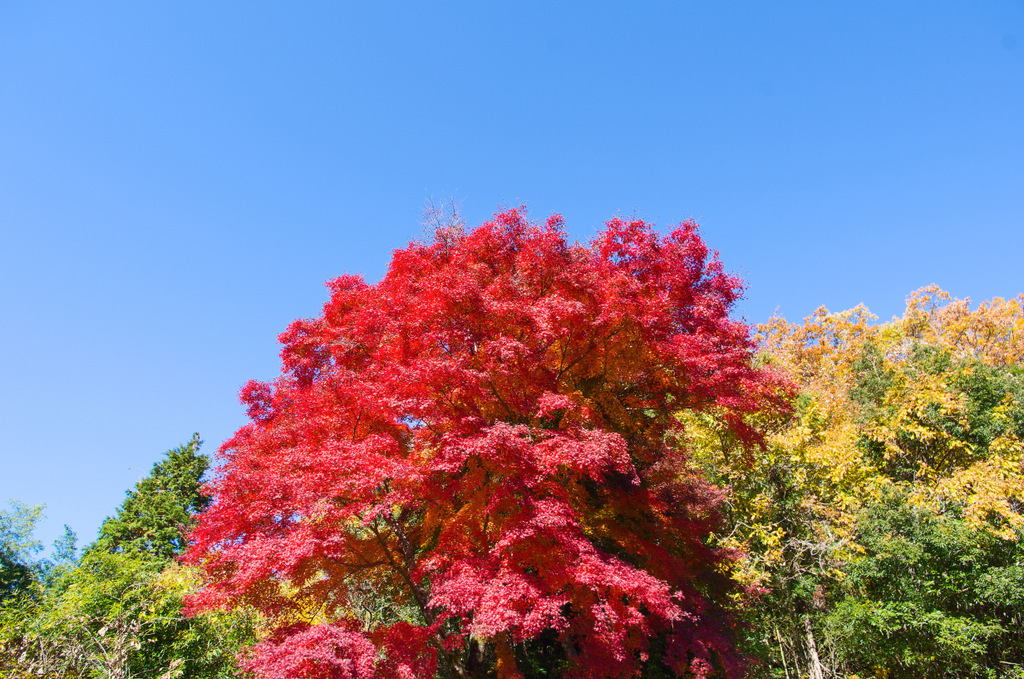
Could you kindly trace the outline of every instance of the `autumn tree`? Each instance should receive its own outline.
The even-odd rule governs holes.
[[[746,643],[763,659],[755,672],[761,676],[884,676],[893,677],[972,676],[1013,676],[1023,657],[1018,631],[1024,616],[1020,595],[1024,478],[1024,297],[991,300],[974,307],[930,285],[910,295],[903,316],[878,324],[863,306],[833,314],[822,307],[800,324],[777,318],[762,327],[761,360],[785,370],[801,387],[792,417],[760,419],[768,445],[755,451],[753,464],[712,419],[690,415],[685,444],[711,477],[730,491],[725,529],[715,536],[715,544],[742,549],[744,556],[732,565],[735,577],[765,592],[747,607]]]
[[[210,584],[193,602],[198,610],[252,603],[274,621],[275,631],[256,648],[247,665],[265,677],[541,677],[736,676],[740,666],[723,602],[733,586],[724,572],[732,553],[705,542],[719,520],[720,493],[695,472],[678,441],[683,425],[679,412],[712,412],[728,433],[748,445],[759,439],[745,418],[779,404],[783,385],[769,371],[752,368],[749,327],[728,317],[742,284],[724,271],[689,221],[664,237],[640,220],[613,219],[590,245],[569,244],[558,215],[537,226],[514,208],[471,231],[440,223],[430,240],[396,251],[384,280],[370,286],[354,275],[335,279],[321,317],[295,322],[281,335],[283,374],[271,383],[250,382],[241,392],[251,420],[222,447],[212,506],[199,519],[187,558],[204,569]]]
[[[837,314],[820,309],[801,324],[791,324],[777,317],[761,328],[759,361],[772,364],[791,376],[800,388],[791,413],[759,415],[756,424],[765,434],[766,445],[749,452],[709,414],[686,414],[685,445],[710,479],[729,491],[724,528],[714,536],[714,544],[739,550],[744,556],[732,564],[733,576],[760,596],[742,602],[746,620],[743,642],[745,650],[763,661],[753,669],[756,676],[805,676],[815,679],[837,675],[838,653],[822,628],[844,568],[859,549],[855,539],[857,510],[880,476],[859,450],[859,412],[849,394],[856,384],[855,364],[866,339],[878,332],[873,318],[863,306]]]

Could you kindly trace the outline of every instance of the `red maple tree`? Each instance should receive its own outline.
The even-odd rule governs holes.
[[[722,568],[730,556],[707,546],[706,538],[716,524],[718,492],[691,469],[681,447],[673,444],[681,410],[715,411],[740,438],[755,444],[757,434],[743,423],[747,415],[778,404],[779,380],[752,366],[749,327],[727,316],[743,287],[710,253],[690,221],[663,238],[643,221],[613,219],[589,246],[568,244],[560,215],[539,226],[512,208],[466,234],[458,227],[439,228],[431,241],[396,250],[385,278],[373,286],[352,275],[335,279],[321,318],[295,321],[282,336],[283,375],[270,384],[251,382],[241,390],[252,420],[222,446],[213,503],[194,529],[188,560],[204,568],[209,584],[191,603],[197,609],[250,604],[267,614],[274,631],[249,656],[248,667],[267,678],[473,677],[496,676],[634,677],[646,663],[681,676],[737,673],[739,666],[722,602],[731,585]]]

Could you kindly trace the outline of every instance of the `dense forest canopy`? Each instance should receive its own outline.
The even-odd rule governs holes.
[[[513,209],[468,232],[456,222],[439,224],[429,240],[397,251],[382,282],[337,278],[321,317],[294,322],[281,336],[284,373],[272,383],[249,383],[241,393],[252,420],[221,448],[219,471],[209,479],[198,437],[164,455],[80,554],[70,530],[47,561],[31,534],[42,508],[13,504],[0,512],[0,676],[9,677],[415,677],[1024,677],[1024,295],[972,305],[931,286],[910,294],[904,315],[881,324],[863,307],[836,313],[821,308],[799,324],[777,317],[755,330],[728,317],[742,289],[707,248],[691,222],[662,237],[643,221],[615,219],[588,245],[569,244],[558,216],[538,225]]]
[[[930,285],[910,295],[904,316],[879,325],[864,307],[833,314],[822,308],[800,324],[774,319],[760,329],[761,360],[781,368],[801,385],[793,416],[760,422],[769,443],[750,461],[711,418],[690,418],[686,447],[701,460],[710,479],[730,489],[729,527],[716,542],[744,551],[734,577],[764,593],[744,606],[753,621],[747,643],[766,662],[759,671],[769,676],[792,671],[811,676],[1019,676],[1024,653],[1022,641],[1024,574],[1021,545],[1024,491],[1024,295],[971,306]]]

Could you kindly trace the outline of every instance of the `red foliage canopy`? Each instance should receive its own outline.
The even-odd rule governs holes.
[[[432,241],[396,251],[385,279],[373,286],[352,275],[334,280],[322,317],[294,322],[282,336],[284,373],[273,384],[248,383],[241,393],[252,420],[222,447],[213,505],[199,520],[188,559],[204,567],[210,583],[192,602],[198,609],[250,603],[271,617],[277,631],[257,647],[248,664],[265,677],[375,677],[480,676],[519,677],[560,667],[568,677],[631,677],[648,661],[680,674],[733,673],[738,666],[720,601],[731,586],[720,567],[729,556],[705,546],[716,519],[717,491],[689,469],[684,451],[672,443],[680,409],[715,410],[742,439],[757,440],[742,418],[773,403],[779,385],[772,375],[752,367],[749,327],[727,317],[743,286],[724,272],[689,221],[664,238],[641,220],[611,220],[590,246],[568,245],[559,215],[536,226],[518,208],[501,214],[467,234],[456,228],[439,229]]]

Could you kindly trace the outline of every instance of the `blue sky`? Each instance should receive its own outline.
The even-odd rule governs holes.
[[[901,312],[906,293],[932,282],[973,301],[1024,292],[1020,265],[1024,208],[1024,2],[713,2],[45,3],[6,0],[0,10],[0,496],[49,506],[40,537],[50,542],[68,522],[86,543],[163,451],[201,432],[210,453],[245,420],[235,396],[245,380],[273,378],[278,368],[276,336],[292,319],[315,315],[327,296],[322,282],[346,272],[379,280],[392,251],[421,236],[420,213],[428,199],[455,196],[472,225],[504,205],[526,203],[536,219],[561,211],[572,237],[585,241],[613,214],[635,214],[667,228],[691,216],[702,224],[705,238],[750,285],[738,313],[756,324],[778,311],[797,320],[821,304],[837,311],[863,302],[884,319]]]

